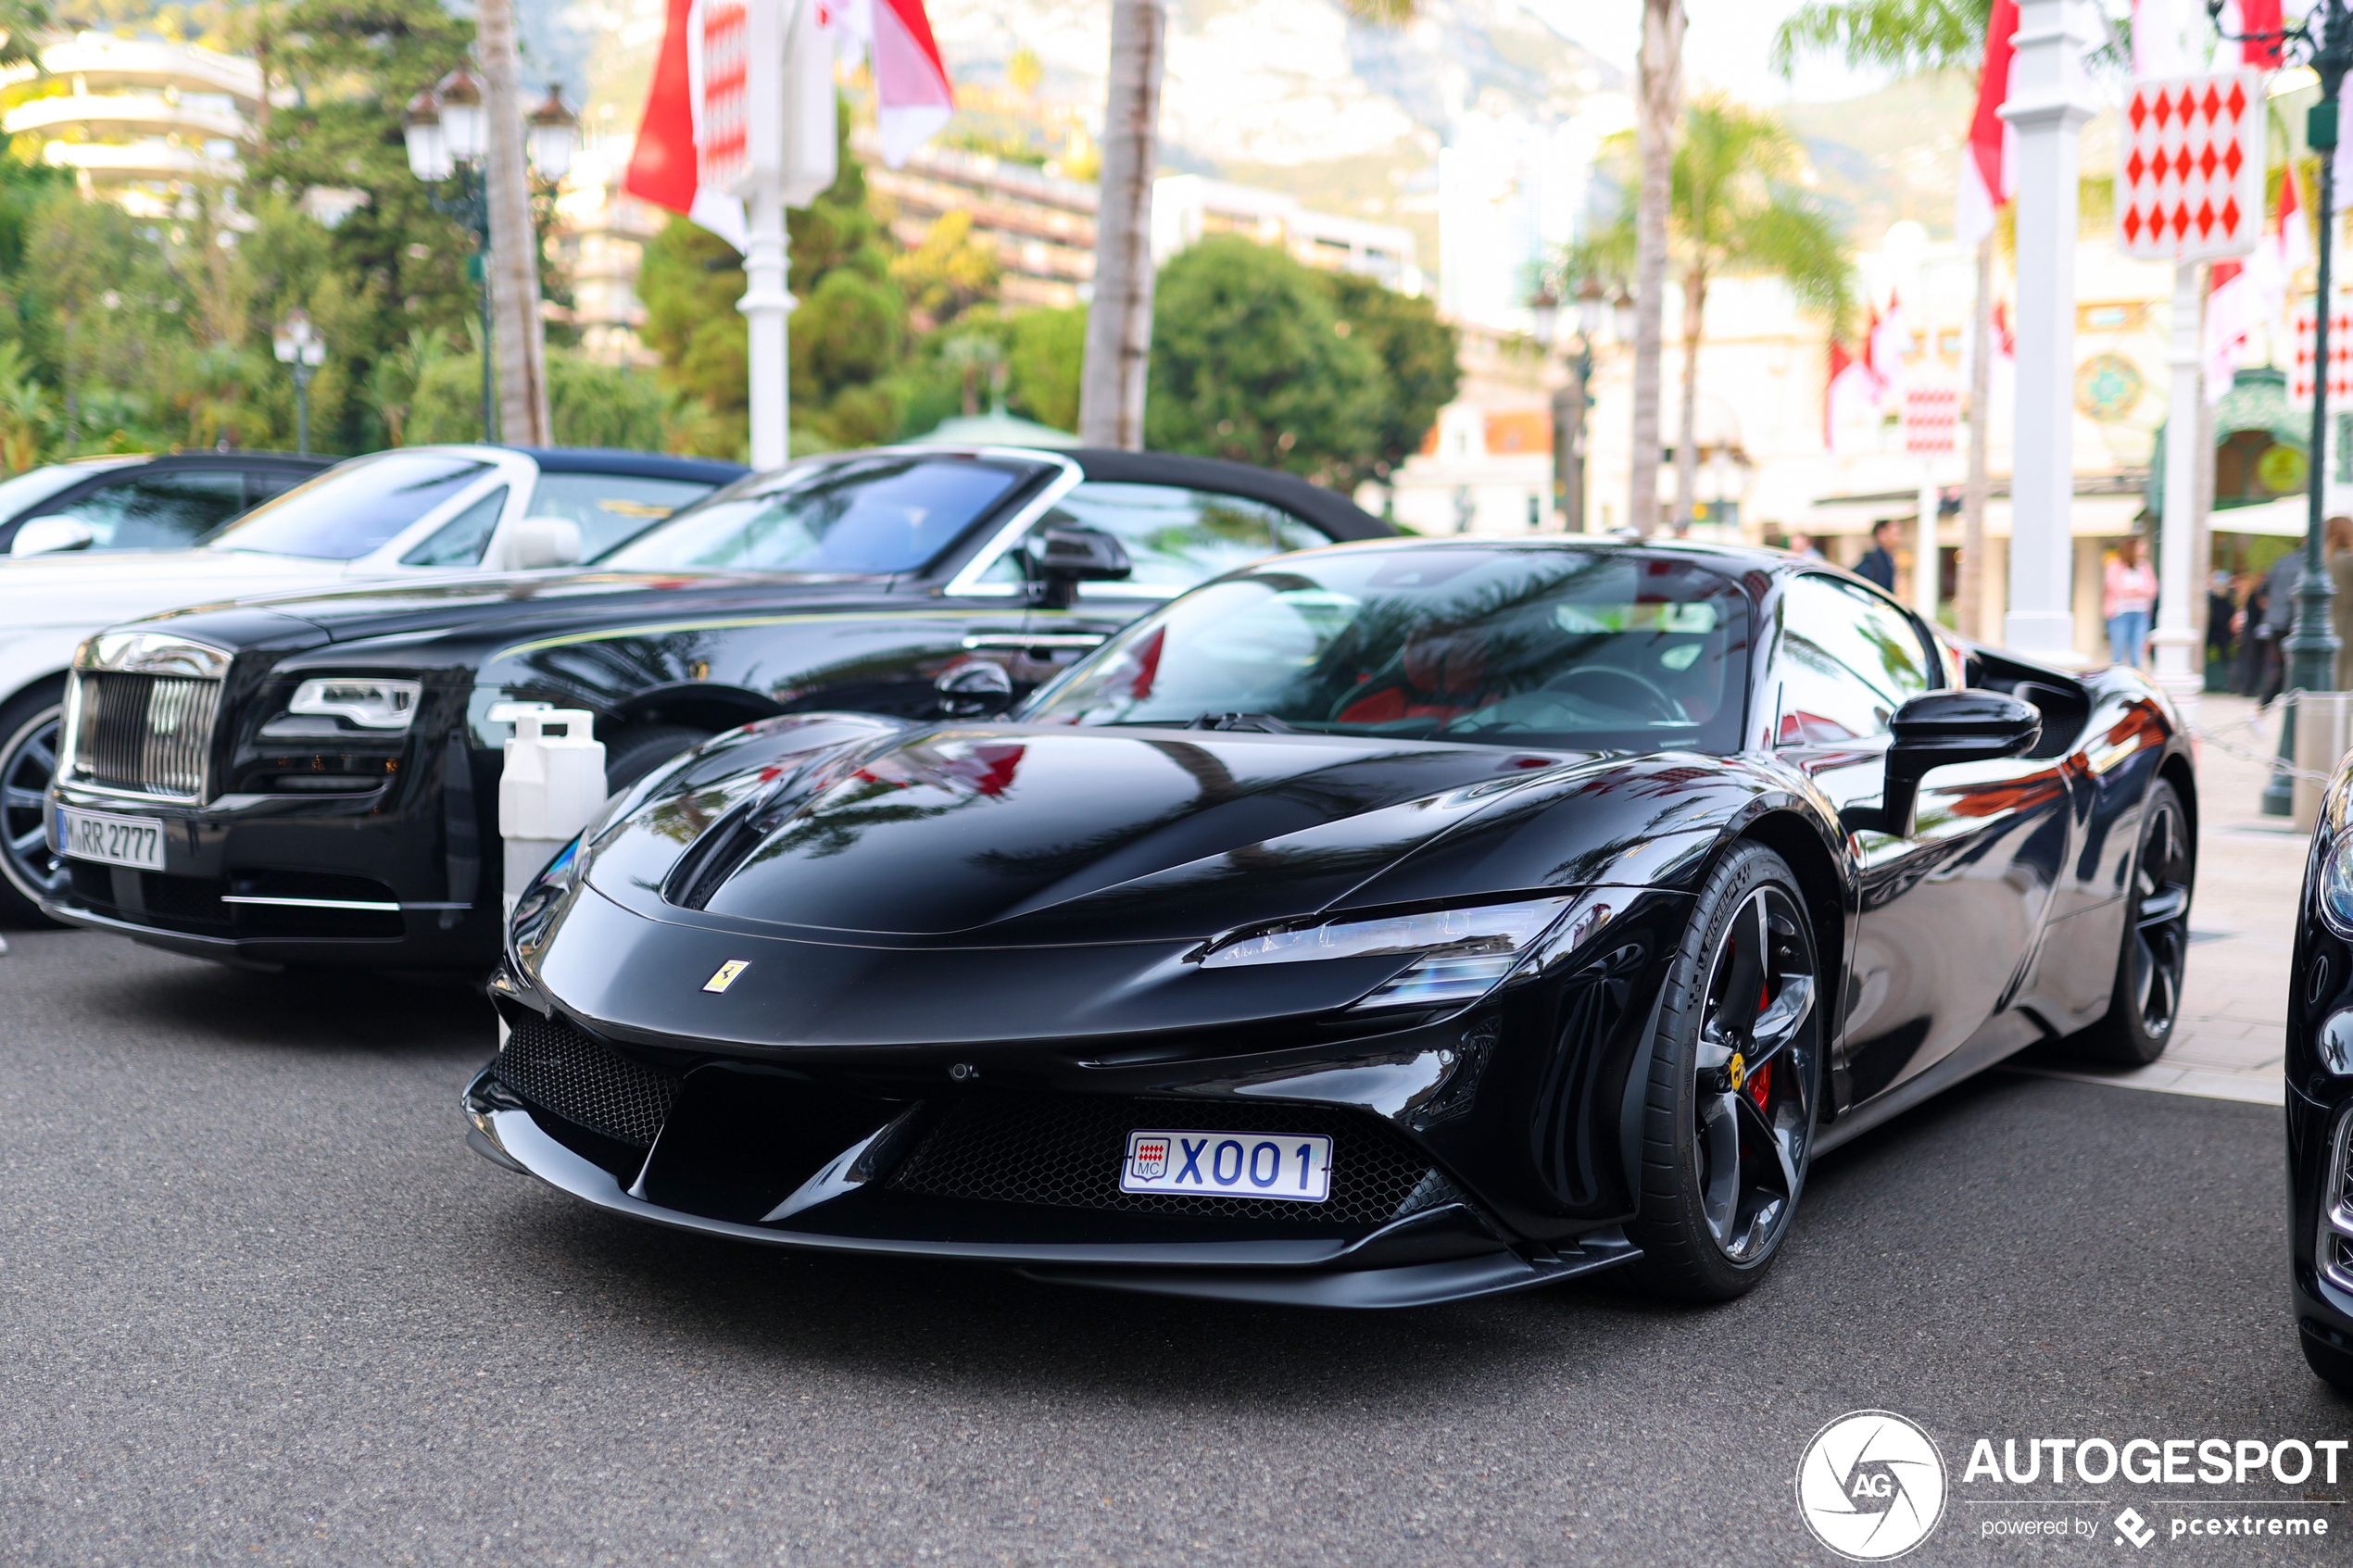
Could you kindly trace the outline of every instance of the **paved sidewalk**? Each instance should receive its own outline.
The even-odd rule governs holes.
[[[2261,763],[2223,750],[2223,745],[2268,758],[2277,749],[2277,709],[2258,720],[2251,699],[2209,696],[2202,699],[2195,723],[2222,744],[2202,741],[2198,747],[2200,843],[2183,1017],[2165,1056],[2150,1067],[2121,1073],[2087,1072],[2039,1055],[2020,1060],[2021,1070],[2130,1087],[2274,1105],[2284,1102],[2283,1036],[2295,918],[2309,839],[2285,819],[2262,816],[2258,800],[2269,772]]]

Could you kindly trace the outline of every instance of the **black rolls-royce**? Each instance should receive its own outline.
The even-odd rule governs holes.
[[[742,481],[580,568],[441,579],[242,600],[136,621],[91,639],[77,655],[47,826],[70,874],[42,906],[51,917],[198,956],[255,964],[487,970],[497,956],[501,872],[496,800],[509,724],[490,716],[500,704],[538,701],[594,712],[615,790],[712,734],[771,716],[820,709],[928,718],[942,710],[940,681],[1023,693],[1146,610],[1221,572],[1288,550],[1390,533],[1388,526],[1327,489],[1241,465],[1152,453],[907,447],[829,456]]]

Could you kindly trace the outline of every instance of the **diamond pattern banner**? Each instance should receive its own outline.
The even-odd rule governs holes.
[[[2332,404],[2353,402],[2353,293],[2336,291],[2330,317],[2329,395]],[[2309,404],[2314,395],[2316,300],[2310,296],[2297,300],[2292,313],[2293,351],[2288,391],[2291,402]]]
[[[1911,387],[1905,390],[1902,415],[1902,430],[1905,452],[1916,455],[1942,455],[1956,452],[1960,420],[1960,398],[1957,389],[1932,387]]]
[[[2117,205],[2120,247],[2131,257],[2156,260],[2200,260],[2242,256],[2255,249],[2264,221],[2264,96],[2261,73],[2252,70],[2201,76],[2136,80],[2125,107]]]

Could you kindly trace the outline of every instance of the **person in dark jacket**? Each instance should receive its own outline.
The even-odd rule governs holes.
[[[1895,584],[1895,566],[1893,550],[1898,537],[1898,522],[1894,520],[1881,520],[1873,525],[1871,533],[1873,547],[1864,555],[1855,569],[1857,574],[1893,595]]]
[[[2267,707],[2280,694],[2284,683],[2284,642],[2294,629],[2296,615],[2296,596],[2301,583],[2303,565],[2300,552],[2291,550],[2273,565],[2263,583],[2267,611],[2258,633],[2262,647],[2262,680],[2257,695],[2259,707]]]

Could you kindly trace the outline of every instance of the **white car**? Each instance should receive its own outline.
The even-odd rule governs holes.
[[[44,923],[36,901],[63,874],[44,830],[42,804],[56,767],[66,671],[79,644],[106,626],[170,609],[361,579],[558,567],[591,558],[749,470],[732,463],[603,449],[438,445],[395,449],[345,461],[231,521],[196,548],[99,553],[82,549],[0,557],[0,923]]]

